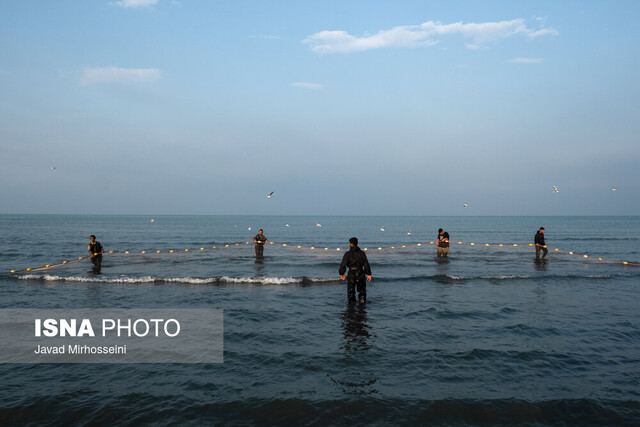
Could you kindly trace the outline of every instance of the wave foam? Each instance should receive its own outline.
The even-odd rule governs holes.
[[[175,278],[147,276],[135,277],[115,277],[83,276],[63,276],[47,274],[28,274],[15,277],[21,280],[38,280],[60,282],[101,283],[126,284],[151,284],[172,283],[195,284],[199,285],[216,284],[255,284],[278,285],[297,284],[331,282],[337,280],[328,278],[294,277],[265,277],[261,278],[253,277],[244,277],[238,278],[225,276],[201,278],[193,277],[179,277]]]

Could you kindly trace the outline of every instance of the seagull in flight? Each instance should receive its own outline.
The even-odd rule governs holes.
[[[291,226],[287,223],[286,225],[285,223],[285,227],[289,227]]]
[[[464,203],[463,206],[463,207],[467,208],[465,207],[468,207],[468,203]]]
[[[613,185],[611,185],[611,187],[612,191],[616,191],[617,189],[618,188]]]
[[[272,193],[267,194],[267,198],[271,199],[273,196],[274,192],[270,192]]]
[[[56,170],[56,167],[55,166],[51,166],[50,169],[52,170]]]
[[[410,230],[408,232],[407,230],[407,235],[411,235],[412,234]]]
[[[316,222],[316,227],[322,227],[322,225],[318,222]]]
[[[248,227],[248,230],[251,231],[252,229],[252,227]]]
[[[558,193],[559,191],[557,187],[558,186],[553,185],[552,188],[553,186],[553,191],[554,193]]]
[[[386,227],[387,226],[384,226],[379,230],[382,231],[384,232]]]

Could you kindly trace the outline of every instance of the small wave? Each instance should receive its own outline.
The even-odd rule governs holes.
[[[375,280],[379,282],[436,282],[440,283],[451,284],[474,281],[481,281],[502,282],[517,281],[563,279],[563,280],[580,279],[590,280],[595,279],[609,279],[615,276],[608,274],[594,274],[588,275],[582,274],[552,275],[512,275],[508,274],[486,275],[473,275],[435,274],[433,275],[422,275],[399,277],[376,277]]]
[[[278,425],[306,425],[311,424],[354,425],[636,425],[640,414],[640,406],[636,400],[610,400],[595,398],[528,400],[520,398],[446,398],[442,399],[396,398],[382,398],[377,395],[360,396],[356,399],[350,399],[262,398],[255,397],[242,400],[223,399],[208,389],[202,389],[202,395],[207,398],[200,401],[188,401],[183,398],[161,400],[149,392],[117,394],[113,404],[104,405],[105,395],[85,396],[79,402],[70,404],[66,395],[52,394],[34,397],[32,403],[23,403],[3,410],[3,421],[8,424],[60,424],[71,417],[79,424],[103,424],[105,419],[125,418],[134,424],[190,424],[195,417],[207,424]],[[355,388],[366,388],[374,385],[364,380],[363,385],[357,384]],[[92,412],[86,407],[99,407]],[[326,382],[333,382],[329,375]],[[37,408],[53,408],[46,411]],[[161,412],[162,420],[156,412]]]
[[[606,237],[600,236],[595,236],[591,237],[561,237],[555,238],[552,240],[557,241],[601,241],[601,240]],[[615,241],[632,241],[639,240],[637,237],[616,237]]]
[[[180,277],[174,278],[149,276],[131,277],[63,276],[47,274],[28,274],[15,277],[20,280],[64,282],[93,283],[134,284],[156,284],[171,283],[200,285],[217,284],[250,284],[277,285],[325,283],[336,282],[335,278],[292,277],[281,278],[279,277],[245,277],[238,278],[225,276],[200,278],[194,277]]]
[[[492,275],[470,276],[447,274],[437,274],[433,275],[426,275],[395,278],[385,278],[384,281],[427,281],[450,282],[474,280],[504,280],[525,279],[529,279],[533,276],[523,275]]]

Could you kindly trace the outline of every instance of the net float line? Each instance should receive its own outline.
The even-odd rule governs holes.
[[[203,246],[199,248],[188,248],[180,250],[176,249],[148,251],[105,251],[104,254],[119,254],[132,255],[197,252],[223,249],[245,245],[249,245],[253,242],[238,242],[234,243],[222,244],[214,246]],[[633,266],[640,266],[640,263],[607,259],[600,257],[589,255],[576,253],[572,251],[566,251],[548,246],[541,246],[554,252],[602,262]],[[91,256],[85,256],[37,267],[12,270],[9,273],[18,273],[44,270],[78,262]],[[392,250],[421,247],[436,244],[435,240],[428,242],[390,246],[366,247],[361,250],[368,252]],[[286,243],[273,242],[269,241],[268,244],[278,246],[298,249],[328,251],[340,252],[349,250],[342,248],[335,248],[320,246],[309,246]],[[457,241],[459,242],[450,242],[450,245],[459,245],[485,247],[532,247],[536,245],[532,243],[520,244],[517,243],[511,244],[481,243]]]
[[[589,255],[576,253],[572,251],[566,251],[546,245],[539,245],[542,247],[558,253],[580,257],[580,258],[593,260],[610,263],[633,266],[640,266],[640,263],[607,259],[605,258]],[[481,243],[457,241],[459,242],[448,242],[452,245],[460,245],[484,247],[533,247],[537,245],[532,243],[520,244],[517,243],[511,244]],[[414,244],[379,247],[367,247],[361,249],[364,251],[380,251],[432,245],[436,243],[435,241]],[[323,247],[305,246],[272,242],[269,244],[300,249],[332,251],[344,251],[348,249]]]
[[[109,254],[141,255],[145,254],[180,253],[195,252],[224,249],[244,245],[248,245],[252,242],[237,242],[235,243],[222,244],[214,246],[205,246],[198,248],[175,249],[163,250],[124,251],[104,251],[102,255]],[[41,271],[56,267],[73,263],[86,259],[90,259],[92,257],[90,256],[84,256],[38,267],[11,270],[10,273],[16,273],[37,271]],[[96,252],[94,255],[98,255]]]

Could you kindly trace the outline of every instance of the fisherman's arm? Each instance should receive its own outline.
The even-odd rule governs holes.
[[[341,276],[341,280],[345,280],[345,276],[347,263],[349,253],[345,253],[345,254],[343,257],[343,259],[339,268],[339,275]]]
[[[365,273],[367,277],[367,281],[369,281],[369,283],[372,279],[372,275],[370,267],[367,256],[363,252],[363,265]]]

